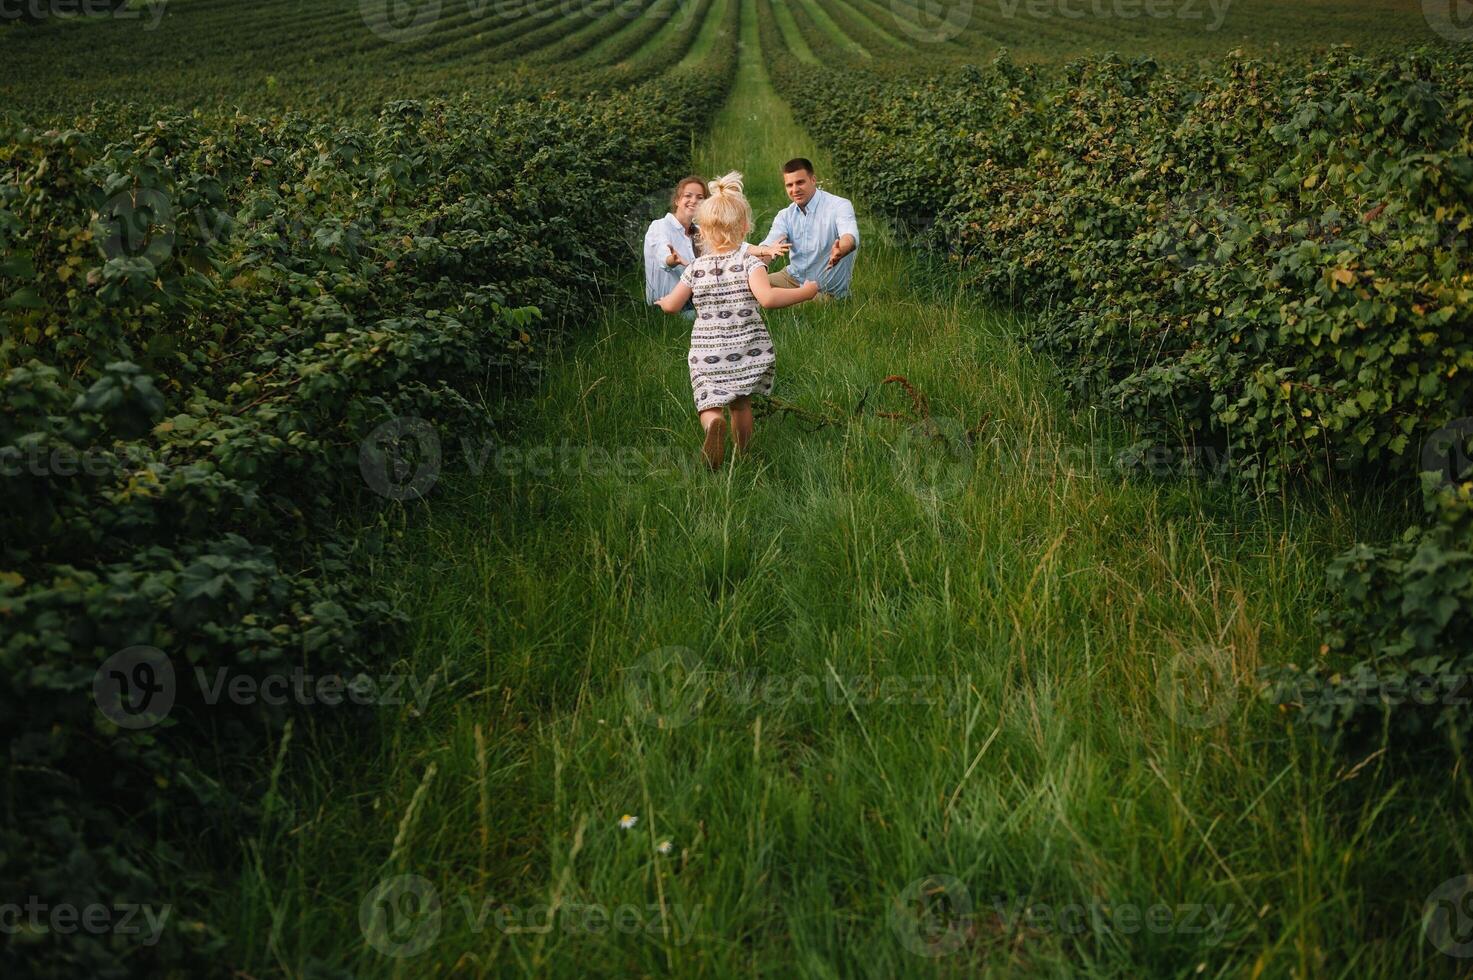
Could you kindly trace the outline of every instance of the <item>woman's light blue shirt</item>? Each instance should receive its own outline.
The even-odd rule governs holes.
[[[645,294],[647,303],[655,303],[669,293],[679,282],[684,265],[666,266],[666,260],[669,254],[668,246],[673,246],[677,254],[688,263],[696,258],[693,238],[672,214],[667,213],[664,217],[651,222],[646,233],[643,250],[646,280]]]

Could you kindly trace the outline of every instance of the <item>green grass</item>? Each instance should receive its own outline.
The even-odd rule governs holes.
[[[816,26],[828,40],[840,50],[848,54],[862,59],[871,57],[869,50],[858,41],[847,34],[820,2],[812,0],[803,4],[805,11]]]
[[[837,13],[845,19],[845,30],[852,35],[863,37],[866,43],[878,48],[888,48],[887,54],[902,57],[915,57],[916,53],[903,34],[898,34],[898,28],[887,13],[882,21],[874,20],[856,4],[838,0],[830,0],[831,16]]]
[[[364,14],[384,4],[341,0],[275,0],[247,7],[224,0],[192,0],[135,10],[138,16],[56,20],[40,25],[0,27],[0,51],[8,70],[0,80],[0,109],[33,122],[65,120],[97,100],[124,100],[152,108],[236,107],[252,112],[307,109],[339,118],[344,110],[372,112],[391,99],[460,96],[534,63],[552,79],[601,62],[605,50],[623,51],[651,25],[642,18],[624,19],[604,8],[537,0],[515,5],[445,0],[423,35],[390,42],[367,27]],[[1221,23],[1206,0],[1180,0],[1160,17],[1143,17],[1144,5],[1114,0],[1082,0],[1034,5],[1028,1],[971,5],[962,35],[937,44],[919,40],[897,26],[889,0],[839,0],[827,9],[817,0],[779,0],[773,13],[791,51],[824,62],[891,60],[936,68],[989,60],[1005,47],[1019,61],[1056,62],[1112,51],[1172,60],[1218,57],[1239,46],[1258,58],[1336,43],[1381,50],[1442,41],[1428,25],[1420,0],[1316,0],[1233,0],[1219,4]],[[718,29],[726,1],[707,9],[680,5],[625,59],[654,72],[680,61],[696,31]],[[929,30],[937,24],[911,0],[893,9]],[[386,9],[408,16],[432,5],[389,3]],[[715,36],[700,36],[692,57],[704,55]],[[943,16],[961,6],[936,7]]]
[[[700,23],[691,27],[697,31],[696,37],[686,54],[676,67],[689,67],[700,63],[717,43],[731,43],[733,39],[727,37],[727,22],[730,5],[739,0],[713,0]]]
[[[643,47],[673,18],[681,12],[677,0],[654,0],[648,6],[642,9],[637,17],[631,18],[632,23],[621,29],[605,33],[601,39],[582,54],[580,60],[590,65],[602,65],[616,63],[624,59],[620,57],[609,57],[608,52],[616,48],[623,49],[630,39],[637,39],[637,43],[629,48],[631,54]]]
[[[385,710],[371,737],[307,730],[283,781],[272,780],[263,832],[247,848],[240,886],[217,897],[233,966],[251,975],[310,975],[326,966],[365,976],[1357,977],[1453,974],[1417,930],[1423,898],[1469,863],[1455,791],[1418,785],[1377,757],[1354,769],[1300,738],[1250,693],[1257,665],[1305,658],[1319,641],[1312,622],[1326,558],[1387,525],[1337,492],[1247,501],[1208,482],[1123,479],[1104,463],[1125,438],[1103,413],[1067,406],[1052,366],[1021,343],[1016,319],[972,305],[866,218],[852,301],[768,315],[778,354],[776,398],[807,413],[759,417],[752,457],[712,475],[695,465],[699,434],[683,359],[689,326],[615,295],[604,318],[555,353],[512,446],[466,448],[449,432],[442,485],[417,515],[408,562],[385,572],[414,616],[411,641],[393,672],[436,683],[423,703]],[[701,172],[745,171],[754,207],[766,219],[782,204],[779,162],[808,154],[835,191],[844,185],[766,82],[750,0],[743,0],[739,82],[695,161]],[[441,903],[438,920],[404,897],[388,941],[426,939],[413,957],[384,955],[359,928],[383,881],[418,875]],[[932,444],[924,427],[878,415],[911,406],[889,375],[904,374],[925,396],[943,434],[975,430],[974,443]],[[916,916],[925,892],[943,927],[928,947]],[[938,875],[971,905],[948,920]],[[1166,908],[1157,930],[1127,916]],[[1071,910],[1063,931],[1043,910]]]
[[[611,4],[601,12],[596,9],[584,16],[584,22],[561,36],[558,41],[538,51],[529,59],[532,63],[563,67],[581,59],[590,64],[596,63],[595,49],[601,43],[618,37],[622,32],[633,29],[640,18],[648,14],[648,8],[653,6],[653,0],[625,0],[625,2]]]
[[[787,49],[799,61],[812,64],[818,61],[800,31],[787,4],[787,0],[776,0],[765,5],[764,11],[769,11]]]

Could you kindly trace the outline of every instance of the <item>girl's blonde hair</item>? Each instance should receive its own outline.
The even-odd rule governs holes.
[[[698,206],[694,220],[699,229],[708,252],[724,253],[738,248],[750,232],[753,224],[752,210],[743,193],[743,181],[741,173],[733,171],[708,183],[709,196]]]

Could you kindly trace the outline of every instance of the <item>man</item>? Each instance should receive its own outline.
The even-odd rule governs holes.
[[[855,253],[859,243],[859,233],[852,202],[817,187],[813,165],[807,158],[795,158],[782,166],[786,192],[793,203],[778,213],[767,236],[760,245],[749,250],[765,259],[788,253],[790,265],[769,277],[772,285],[785,288],[798,287],[811,278],[819,283],[821,299],[847,297],[850,288]]]

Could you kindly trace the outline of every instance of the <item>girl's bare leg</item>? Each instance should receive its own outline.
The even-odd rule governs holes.
[[[730,410],[735,444],[736,455],[739,457],[745,454],[753,432],[754,423],[750,396],[744,396],[734,400],[729,406]]]
[[[698,414],[705,433],[702,454],[708,466],[713,470],[720,467],[724,456],[725,434],[727,424],[720,407],[703,410]]]

